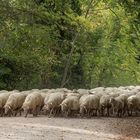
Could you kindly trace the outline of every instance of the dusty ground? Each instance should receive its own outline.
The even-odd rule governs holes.
[[[133,140],[140,139],[140,117],[122,118],[95,118],[89,119],[67,118],[49,118],[42,116],[41,116],[34,118],[30,116],[29,118],[19,117],[8,117],[0,118],[0,140]]]

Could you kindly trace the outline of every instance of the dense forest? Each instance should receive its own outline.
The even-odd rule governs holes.
[[[59,87],[76,88],[91,88],[101,86],[114,86],[135,85],[140,84],[140,0],[0,0],[0,89],[5,89],[9,90],[16,89],[23,90],[35,88],[55,88]]]

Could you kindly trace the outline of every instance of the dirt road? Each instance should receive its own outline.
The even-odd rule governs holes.
[[[89,119],[67,118],[49,118],[42,116],[41,116],[34,118],[30,116],[29,118],[19,117],[9,117],[0,118],[0,140],[133,140],[140,139],[140,117],[124,118],[95,118]]]

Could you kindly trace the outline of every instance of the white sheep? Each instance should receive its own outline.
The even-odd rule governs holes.
[[[28,113],[32,113],[34,115],[32,116],[37,116],[43,105],[43,99],[41,95],[39,93],[35,92],[30,94],[26,97],[26,98],[22,106],[22,108],[24,111],[25,117],[27,117]]]
[[[110,101],[111,96],[109,95],[103,95],[100,99],[100,111],[101,115],[103,115],[104,117],[105,111],[106,109],[106,115],[109,116],[110,115],[110,111],[111,105],[109,101]]]
[[[9,91],[5,90],[1,90],[0,93],[0,94],[3,93],[7,93]]]
[[[79,96],[73,95],[69,96],[67,96],[67,98],[63,100],[61,104],[60,103],[62,113],[65,114],[66,117],[70,115],[72,115],[76,112],[77,114],[79,110]]]
[[[115,98],[111,98],[109,103],[111,104],[113,110],[113,114],[117,113],[118,116],[121,116],[125,114],[127,101],[127,96],[124,94],[121,95]]]
[[[8,114],[9,116],[13,115],[14,110],[15,111],[15,115],[14,113],[15,117],[16,115],[20,110],[20,108],[21,108],[26,96],[25,94],[17,93],[12,93],[9,97],[4,107],[5,111],[5,114]]]
[[[7,93],[1,93],[0,96],[0,115],[3,116],[4,114],[4,108],[3,108],[7,101],[9,96],[10,96],[10,93],[6,92]]]
[[[55,115],[59,113],[61,109],[60,106],[60,105],[67,95],[67,94],[59,92],[55,92],[57,93],[51,93],[45,101],[44,104],[45,104],[43,108],[43,110],[47,110],[45,111],[50,112],[49,115],[49,117],[53,115],[55,116]]]
[[[97,115],[97,111],[99,111],[99,103],[100,97],[96,95],[88,94],[90,95],[85,95],[80,98],[80,103],[79,101],[80,105],[80,113],[82,117],[86,112],[88,116],[95,114],[93,115]]]
[[[140,105],[140,98],[135,95],[131,95],[133,96],[128,97],[127,102],[128,111],[128,115],[132,116],[132,113],[133,111],[137,114],[138,109],[139,111]]]

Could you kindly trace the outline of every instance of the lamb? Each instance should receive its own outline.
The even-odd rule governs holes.
[[[20,110],[20,108],[21,108],[26,96],[26,95],[19,93],[14,93],[10,95],[4,107],[5,111],[5,115],[6,114],[10,116],[13,115],[13,114],[15,110],[15,115],[14,113],[15,117]],[[21,112],[20,113],[21,115]]]
[[[133,111],[136,112],[136,115],[139,108],[140,109],[139,105],[140,107],[140,98],[139,98],[135,95],[131,95],[133,96],[128,97],[127,101],[128,113],[129,116],[132,116],[132,113]]]
[[[57,114],[61,111],[60,105],[67,95],[67,94],[59,92],[55,93],[51,93],[49,97],[48,96],[46,100],[45,98],[45,103],[43,104],[45,104],[43,108],[45,110],[51,113],[49,115],[50,118],[53,114],[55,116]]]
[[[103,95],[100,99],[100,110],[101,116],[102,114],[104,117],[105,109],[106,109],[107,114],[105,115],[110,116],[110,112],[111,104],[110,105],[109,101],[111,97],[110,95]]]
[[[35,92],[30,94],[26,97],[26,98],[22,106],[22,108],[24,111],[25,117],[27,117],[28,113],[32,112],[31,113],[34,115],[32,116],[37,116],[39,112],[40,111],[43,104],[43,99],[41,95],[39,93]]]
[[[109,102],[111,105],[113,110],[113,114],[115,114],[116,111],[119,118],[120,117],[125,114],[126,109],[127,97],[125,94],[123,94],[115,98],[111,98]]]
[[[93,115],[93,112],[94,114],[95,116],[96,114],[97,116],[97,111],[99,111],[99,100],[100,100],[99,96],[90,94],[88,95],[82,96],[80,99],[80,113],[82,117],[84,114],[85,113],[87,113],[88,117],[89,116]],[[95,112],[95,114],[94,112],[94,110]]]
[[[3,116],[4,114],[4,108],[3,108],[7,101],[9,96],[10,96],[10,93],[1,93],[0,96],[0,115]]]
[[[69,96],[65,99],[63,100],[61,104],[60,103],[62,113],[64,113],[67,118],[69,115],[73,115],[74,112],[78,113],[79,109],[79,96],[72,95],[70,96]]]

